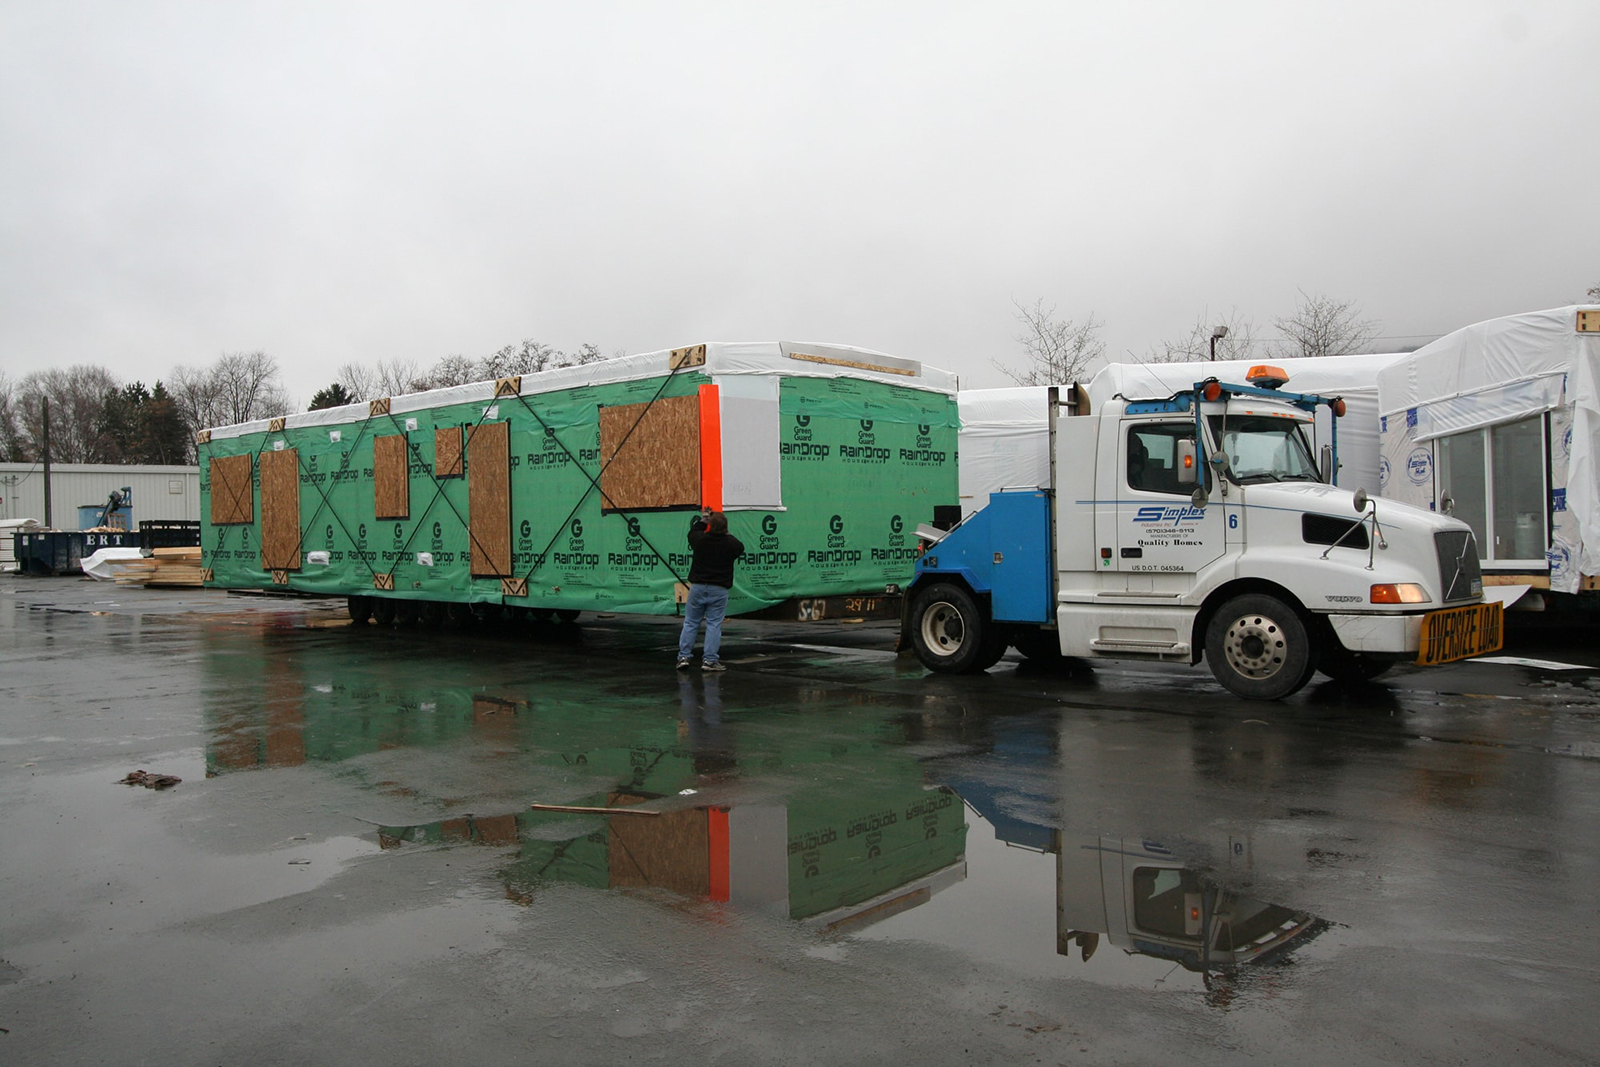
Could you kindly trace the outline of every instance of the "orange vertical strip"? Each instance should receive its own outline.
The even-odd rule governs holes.
[[[708,852],[709,856],[709,897],[712,901],[730,901],[730,862],[729,813],[726,807],[707,809]]]
[[[701,505],[720,512],[723,508],[722,451],[719,393],[717,385],[712,384],[699,385]]]

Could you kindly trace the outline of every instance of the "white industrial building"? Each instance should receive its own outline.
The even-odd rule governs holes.
[[[113,490],[132,490],[119,523],[136,531],[139,522],[150,520],[199,520],[199,471],[197,466],[150,465],[66,464],[51,464],[50,485],[52,525],[58,529],[82,529],[95,523],[82,521],[89,516],[88,508],[103,509]],[[45,520],[45,481],[42,463],[0,463],[0,520],[25,519]]]

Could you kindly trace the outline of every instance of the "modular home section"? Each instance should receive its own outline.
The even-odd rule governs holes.
[[[911,578],[917,523],[932,521],[935,506],[956,504],[957,419],[953,376],[913,362],[840,345],[709,344],[205,431],[200,436],[204,565],[210,584],[455,603],[502,603],[536,608],[673,614],[690,565],[685,535],[690,517],[704,505],[725,511],[749,554],[739,565],[731,610],[746,613],[797,598],[879,592]]]

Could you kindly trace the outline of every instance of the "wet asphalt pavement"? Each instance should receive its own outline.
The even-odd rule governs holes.
[[[885,624],[729,622],[724,676],[672,671],[675,620],[623,617],[439,632],[349,626],[341,604],[0,575],[0,1064],[162,1064],[1312,1063],[1595,1063],[1600,980],[1600,652],[1590,634],[1558,629],[1523,636],[1503,655],[1548,661],[1406,669],[1360,689],[1316,684],[1282,704],[1241,703],[1199,669],[1113,664],[1063,674],[1010,658],[983,677],[935,678],[892,650],[896,633]],[[118,783],[135,769],[183,779],[165,790]]]

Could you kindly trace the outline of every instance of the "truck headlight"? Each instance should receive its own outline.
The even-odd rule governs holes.
[[[1397,584],[1373,584],[1370,589],[1370,602],[1376,604],[1417,604],[1430,602],[1430,598],[1423,587],[1414,583],[1401,583]]]

